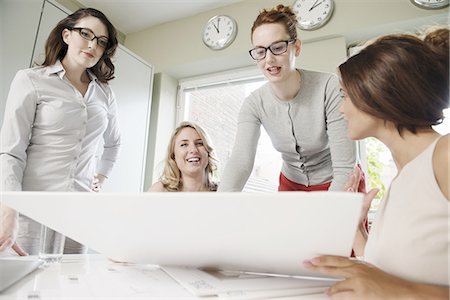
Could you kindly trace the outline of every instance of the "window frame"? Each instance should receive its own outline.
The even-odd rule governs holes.
[[[179,80],[177,96],[176,115],[176,123],[178,124],[186,119],[186,115],[187,111],[186,106],[185,91],[193,89],[209,88],[214,86],[218,86],[257,80],[264,78],[256,66],[250,66],[221,72],[186,78]]]

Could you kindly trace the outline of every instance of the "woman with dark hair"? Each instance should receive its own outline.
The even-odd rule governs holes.
[[[275,149],[280,152],[283,160],[279,178],[279,191],[316,191],[321,190],[344,191],[346,183],[355,166],[356,156],[356,143],[347,138],[344,119],[338,109],[341,102],[338,80],[334,74],[295,68],[295,61],[301,51],[301,42],[297,35],[297,20],[290,7],[279,5],[271,9],[262,11],[255,20],[251,32],[251,40],[254,48],[249,53],[268,82],[246,98],[240,110],[234,147],[231,156],[221,177],[219,192],[238,191],[242,190],[252,171],[262,124],[268,134]]]
[[[390,35],[379,38],[369,44],[358,54],[350,58],[339,67],[344,102],[340,108],[346,119],[350,138],[361,139],[372,136],[384,143],[391,150],[398,172],[379,208],[369,235],[363,226],[359,226],[358,236],[365,245],[364,252],[356,254],[362,256],[365,260],[354,260],[343,257],[321,256],[304,262],[305,267],[327,274],[346,278],[330,288],[327,293],[334,299],[449,299],[449,223],[450,201],[449,154],[450,134],[442,136],[431,127],[442,122],[444,117],[443,110],[449,107],[449,28],[437,28],[428,32],[423,39],[412,35]],[[365,203],[367,208],[375,193],[368,192]]]
[[[182,122],[174,131],[169,142],[166,157],[164,161],[164,170],[159,181],[153,184],[148,192],[198,192],[217,191],[217,186],[216,179],[217,163],[212,144],[206,132],[197,124],[190,122]]]
[[[120,145],[120,137],[115,96],[107,82],[114,78],[114,66],[111,60],[118,45],[116,30],[103,13],[91,8],[82,8],[59,22],[49,35],[45,47],[45,61],[41,66],[18,71],[11,84],[4,115],[4,120],[0,135],[0,155],[1,177],[0,185],[2,191],[98,191],[110,172],[117,158]],[[36,253],[39,245],[39,224],[23,215],[19,217],[17,212],[7,207],[1,207],[0,252],[10,247],[18,254]],[[65,253],[76,253],[84,251],[82,245],[67,239]],[[103,147],[101,159],[97,161],[96,156],[99,152],[99,147]],[[21,231],[18,237],[19,222]]]

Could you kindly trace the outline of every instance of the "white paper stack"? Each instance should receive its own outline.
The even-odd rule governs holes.
[[[283,276],[271,276],[262,274],[228,271],[209,271],[185,267],[162,267],[163,270],[187,290],[195,296],[200,297],[217,297],[221,299],[258,299],[282,297],[306,295],[321,294],[329,287],[336,282],[336,279],[326,278],[318,278]]]

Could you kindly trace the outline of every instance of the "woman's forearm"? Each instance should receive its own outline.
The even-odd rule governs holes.
[[[368,237],[368,233],[363,223],[360,223],[356,232],[353,247],[353,249],[355,256],[359,257],[360,256],[364,256],[364,251],[367,241]]]
[[[414,295],[413,299],[422,300],[420,299],[435,300],[446,300],[450,299],[450,288],[447,286],[442,286],[426,284],[412,284],[411,289]]]

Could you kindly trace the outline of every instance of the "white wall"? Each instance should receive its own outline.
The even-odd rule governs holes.
[[[183,19],[153,27],[127,36],[125,41],[125,45],[154,65],[156,73],[160,72],[168,74],[177,79],[231,69],[254,65],[247,52],[251,48],[250,37],[250,30],[254,20],[262,8],[270,8],[280,3],[291,6],[293,0],[246,0],[241,2]],[[383,33],[407,29],[413,30],[422,25],[432,23],[438,15],[441,23],[448,22],[448,8],[437,10],[426,10],[418,8],[408,0],[335,0],[335,10],[331,19],[324,27],[314,31],[299,31],[299,35],[305,45],[311,43],[337,37],[344,37],[347,44],[360,39]],[[238,33],[236,39],[232,45],[222,51],[213,51],[204,46],[202,40],[202,32],[205,24],[214,14],[226,14],[235,18],[238,24]],[[319,62],[324,58],[316,57],[314,61]],[[333,53],[336,49],[330,48],[328,53]]]
[[[336,73],[336,68],[340,63],[344,62],[347,56],[345,37],[336,37],[309,43],[304,43],[301,48],[301,52],[296,61],[296,66],[299,68],[328,72]]]

